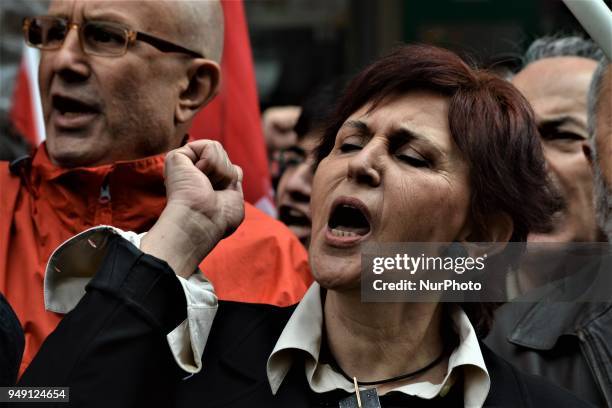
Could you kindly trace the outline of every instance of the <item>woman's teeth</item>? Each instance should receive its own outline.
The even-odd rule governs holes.
[[[331,229],[331,233],[333,236],[340,237],[355,237],[359,235],[353,232],[335,229]]]

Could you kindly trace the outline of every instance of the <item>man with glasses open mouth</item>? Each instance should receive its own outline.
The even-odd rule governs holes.
[[[39,85],[46,129],[46,140],[31,157],[0,166],[0,288],[14,308],[25,330],[26,346],[21,371],[25,369],[41,344],[84,290],[78,263],[91,251],[103,250],[105,240],[89,239],[71,258],[71,263],[45,274],[46,263],[55,248],[70,237],[100,224],[138,232],[148,231],[166,204],[163,173],[165,153],[186,144],[192,119],[218,92],[223,41],[223,11],[218,1],[113,1],[53,0],[46,16],[25,18],[23,28],[26,43],[41,50]],[[229,300],[288,305],[300,300],[311,280],[304,249],[285,227],[247,204],[244,221],[237,235],[226,240],[200,267],[206,270],[220,297]],[[256,290],[246,293],[232,289],[236,281],[251,282]],[[184,282],[185,286],[206,284],[196,274]],[[257,264],[250,261],[254,251],[270,256]],[[191,300],[196,308],[203,299],[191,295]],[[43,299],[44,280],[47,298]],[[186,324],[183,335],[189,336]]]

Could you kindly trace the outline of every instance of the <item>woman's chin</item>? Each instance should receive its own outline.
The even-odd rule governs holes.
[[[317,273],[313,271],[313,275],[318,284],[323,288],[329,290],[342,291],[360,289],[360,275],[359,271],[350,273],[344,273],[341,271],[326,271],[322,273]]]

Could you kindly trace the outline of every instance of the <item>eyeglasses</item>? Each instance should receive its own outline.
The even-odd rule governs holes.
[[[87,54],[106,57],[119,57],[125,55],[127,49],[137,41],[143,41],[163,52],[177,52],[186,54],[196,58],[205,58],[202,54],[188,49],[168,41],[140,32],[131,29],[119,23],[98,21],[90,21],[80,24],[75,23],[63,18],[47,16],[24,18],[22,27],[26,43],[30,46],[43,50],[56,50],[62,47],[65,39],[72,28],[77,29],[82,50]]]

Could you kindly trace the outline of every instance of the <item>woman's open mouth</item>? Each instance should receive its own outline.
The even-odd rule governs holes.
[[[327,227],[326,236],[327,241],[332,245],[345,247],[356,243],[362,240],[370,234],[371,229],[367,207],[359,200],[347,197],[341,197],[334,202],[329,218]]]

